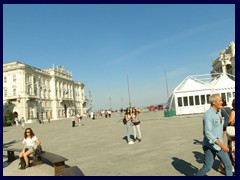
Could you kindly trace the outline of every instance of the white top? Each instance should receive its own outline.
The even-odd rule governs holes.
[[[30,149],[31,148],[33,148],[36,144],[36,142],[38,138],[35,136],[31,137],[33,138],[27,138],[25,139],[24,137],[23,144],[26,142],[26,147]]]

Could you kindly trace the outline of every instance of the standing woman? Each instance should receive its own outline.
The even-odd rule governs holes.
[[[130,140],[130,132],[132,128],[131,115],[130,108],[127,108],[125,113],[124,118],[126,119],[127,123],[126,124],[127,134],[127,138],[128,144],[134,144],[134,142]]]
[[[228,123],[229,126],[235,126],[235,99],[233,99],[232,104],[232,108],[229,116]]]
[[[221,110],[221,116],[224,117],[223,133],[223,140],[226,135],[226,128],[228,125],[228,121],[231,109],[230,107],[227,107],[226,99],[222,99],[223,103],[222,105],[223,107]]]
[[[30,167],[29,166],[29,161],[28,157],[31,153],[32,155],[34,151],[37,147],[37,146],[41,144],[41,143],[38,139],[33,132],[31,128],[26,128],[24,134],[23,146],[23,150],[19,155],[19,159],[24,158],[24,160],[26,164],[26,168]]]
[[[132,117],[133,129],[134,137],[134,141],[139,140],[137,141],[141,142],[141,134],[140,125],[140,121],[138,115],[139,117],[140,110],[133,107],[132,110]]]
[[[233,99],[232,104],[232,108],[229,116],[228,123],[229,126],[234,126],[234,128],[232,128],[232,133],[231,131],[229,135],[227,131],[228,142],[228,146],[230,150],[230,158],[232,162],[234,173],[235,171],[235,99]]]

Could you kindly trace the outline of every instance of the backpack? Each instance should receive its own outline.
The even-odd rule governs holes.
[[[39,144],[35,150],[34,150],[33,154],[34,156],[38,156],[39,154],[43,152],[41,144],[40,146]]]

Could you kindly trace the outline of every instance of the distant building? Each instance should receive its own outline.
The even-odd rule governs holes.
[[[225,49],[221,51],[218,58],[214,60],[213,59],[212,65],[212,69],[211,73],[214,78],[214,73],[226,73],[234,76],[235,78],[235,44],[234,42],[230,42],[229,46]],[[231,76],[230,78],[232,78]]]
[[[72,74],[64,70],[64,67],[53,67],[49,69],[44,70],[36,68],[32,66],[19,62],[11,62],[9,63],[3,64],[3,104],[4,110],[11,110],[13,113],[18,115],[18,118],[25,117],[23,118],[27,120],[46,119],[49,115],[53,119],[65,118],[74,115],[79,112],[83,116],[85,103],[84,85],[83,83],[77,82],[72,79]]]

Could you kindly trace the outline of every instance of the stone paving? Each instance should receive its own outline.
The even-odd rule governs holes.
[[[86,176],[191,176],[202,166],[203,160],[203,152],[201,147],[202,137],[202,114],[196,115],[165,117],[163,111],[149,111],[145,110],[140,114],[142,137],[142,142],[131,145],[127,144],[126,139],[126,127],[123,125],[121,116],[117,113],[113,113],[111,118],[103,118],[98,117],[94,120],[85,117],[83,118],[84,126],[72,127],[71,119],[53,120],[49,123],[41,124],[36,123],[28,124],[24,127],[30,127],[41,141],[44,150],[61,155],[69,159],[66,163],[69,166],[78,166]],[[18,170],[17,165],[19,161],[18,159],[8,165],[5,152],[3,152],[3,176],[54,176],[54,169],[48,164],[37,165],[26,170]],[[3,127],[3,143],[4,147],[11,147],[22,148],[23,131],[20,126]],[[220,160],[216,159],[213,168],[208,174],[208,176],[223,176],[216,171]]]

